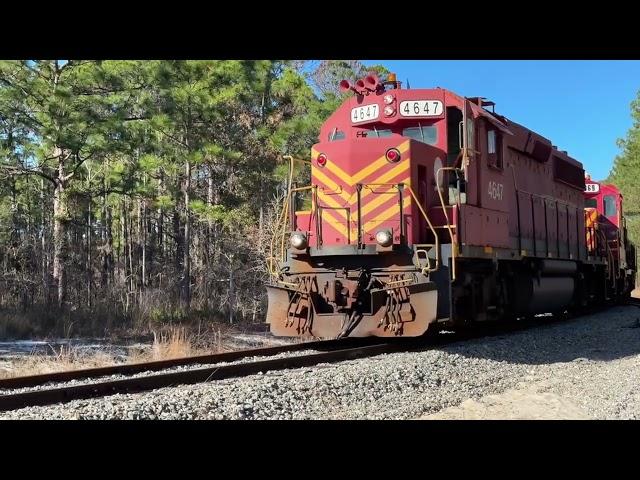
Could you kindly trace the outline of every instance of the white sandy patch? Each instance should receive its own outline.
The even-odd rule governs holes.
[[[535,385],[530,387],[511,389],[501,394],[484,396],[478,400],[469,399],[454,407],[450,407],[433,414],[421,418],[428,420],[444,419],[457,420],[579,420],[591,418],[587,413],[569,399],[550,392],[541,393],[537,390],[543,385]]]

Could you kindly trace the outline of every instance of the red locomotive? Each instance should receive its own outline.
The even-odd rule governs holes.
[[[319,143],[312,147],[311,185],[290,189],[272,245],[267,321],[274,335],[330,337],[361,336],[420,336],[430,328],[577,309],[616,300],[629,294],[635,283],[635,248],[627,240],[620,194],[613,188],[589,182],[586,193],[583,166],[538,134],[488,109],[495,105],[481,98],[465,98],[445,89],[403,89],[392,73],[384,83],[373,74],[355,82],[341,81],[341,89],[354,92],[321,127]],[[309,209],[299,208],[309,196]]]

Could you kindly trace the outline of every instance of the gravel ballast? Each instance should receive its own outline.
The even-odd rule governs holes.
[[[40,385],[30,387],[7,389],[0,388],[0,395],[6,395],[30,392],[72,386],[95,384],[110,381],[114,381],[131,378],[138,378],[175,372],[181,372],[217,366],[221,367],[231,365],[276,359],[293,357],[320,352],[310,349],[308,350],[298,350],[290,352],[283,352],[268,356],[249,356],[233,361],[224,362],[181,365],[160,370],[153,370],[145,371],[129,375],[118,374],[85,378],[71,380],[67,382],[51,382]]]
[[[419,352],[395,353],[364,359],[294,370],[273,372],[203,384],[160,389],[152,392],[70,402],[64,405],[26,408],[0,414],[3,419],[325,419],[403,419],[428,418],[439,412],[471,402],[478,406],[506,392],[532,391],[539,404],[549,398],[558,399],[553,405],[571,405],[571,418],[640,419],[640,308],[621,307],[571,320],[545,324],[520,332],[471,340]],[[522,394],[509,397],[521,403]],[[496,403],[491,400],[494,417]],[[458,413],[448,418],[461,418]],[[555,418],[562,418],[561,410]]]

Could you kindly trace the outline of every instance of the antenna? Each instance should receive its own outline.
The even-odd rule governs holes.
[[[407,89],[410,89],[409,79],[407,77],[407,83],[406,81],[407,85]]]

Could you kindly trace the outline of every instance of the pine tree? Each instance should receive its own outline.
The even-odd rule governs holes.
[[[640,90],[638,96],[631,104],[631,114],[633,123],[627,134],[625,139],[619,139],[617,143],[622,152],[614,159],[614,163],[607,181],[616,185],[622,192],[624,199],[623,207],[631,240],[637,245],[640,245]]]

